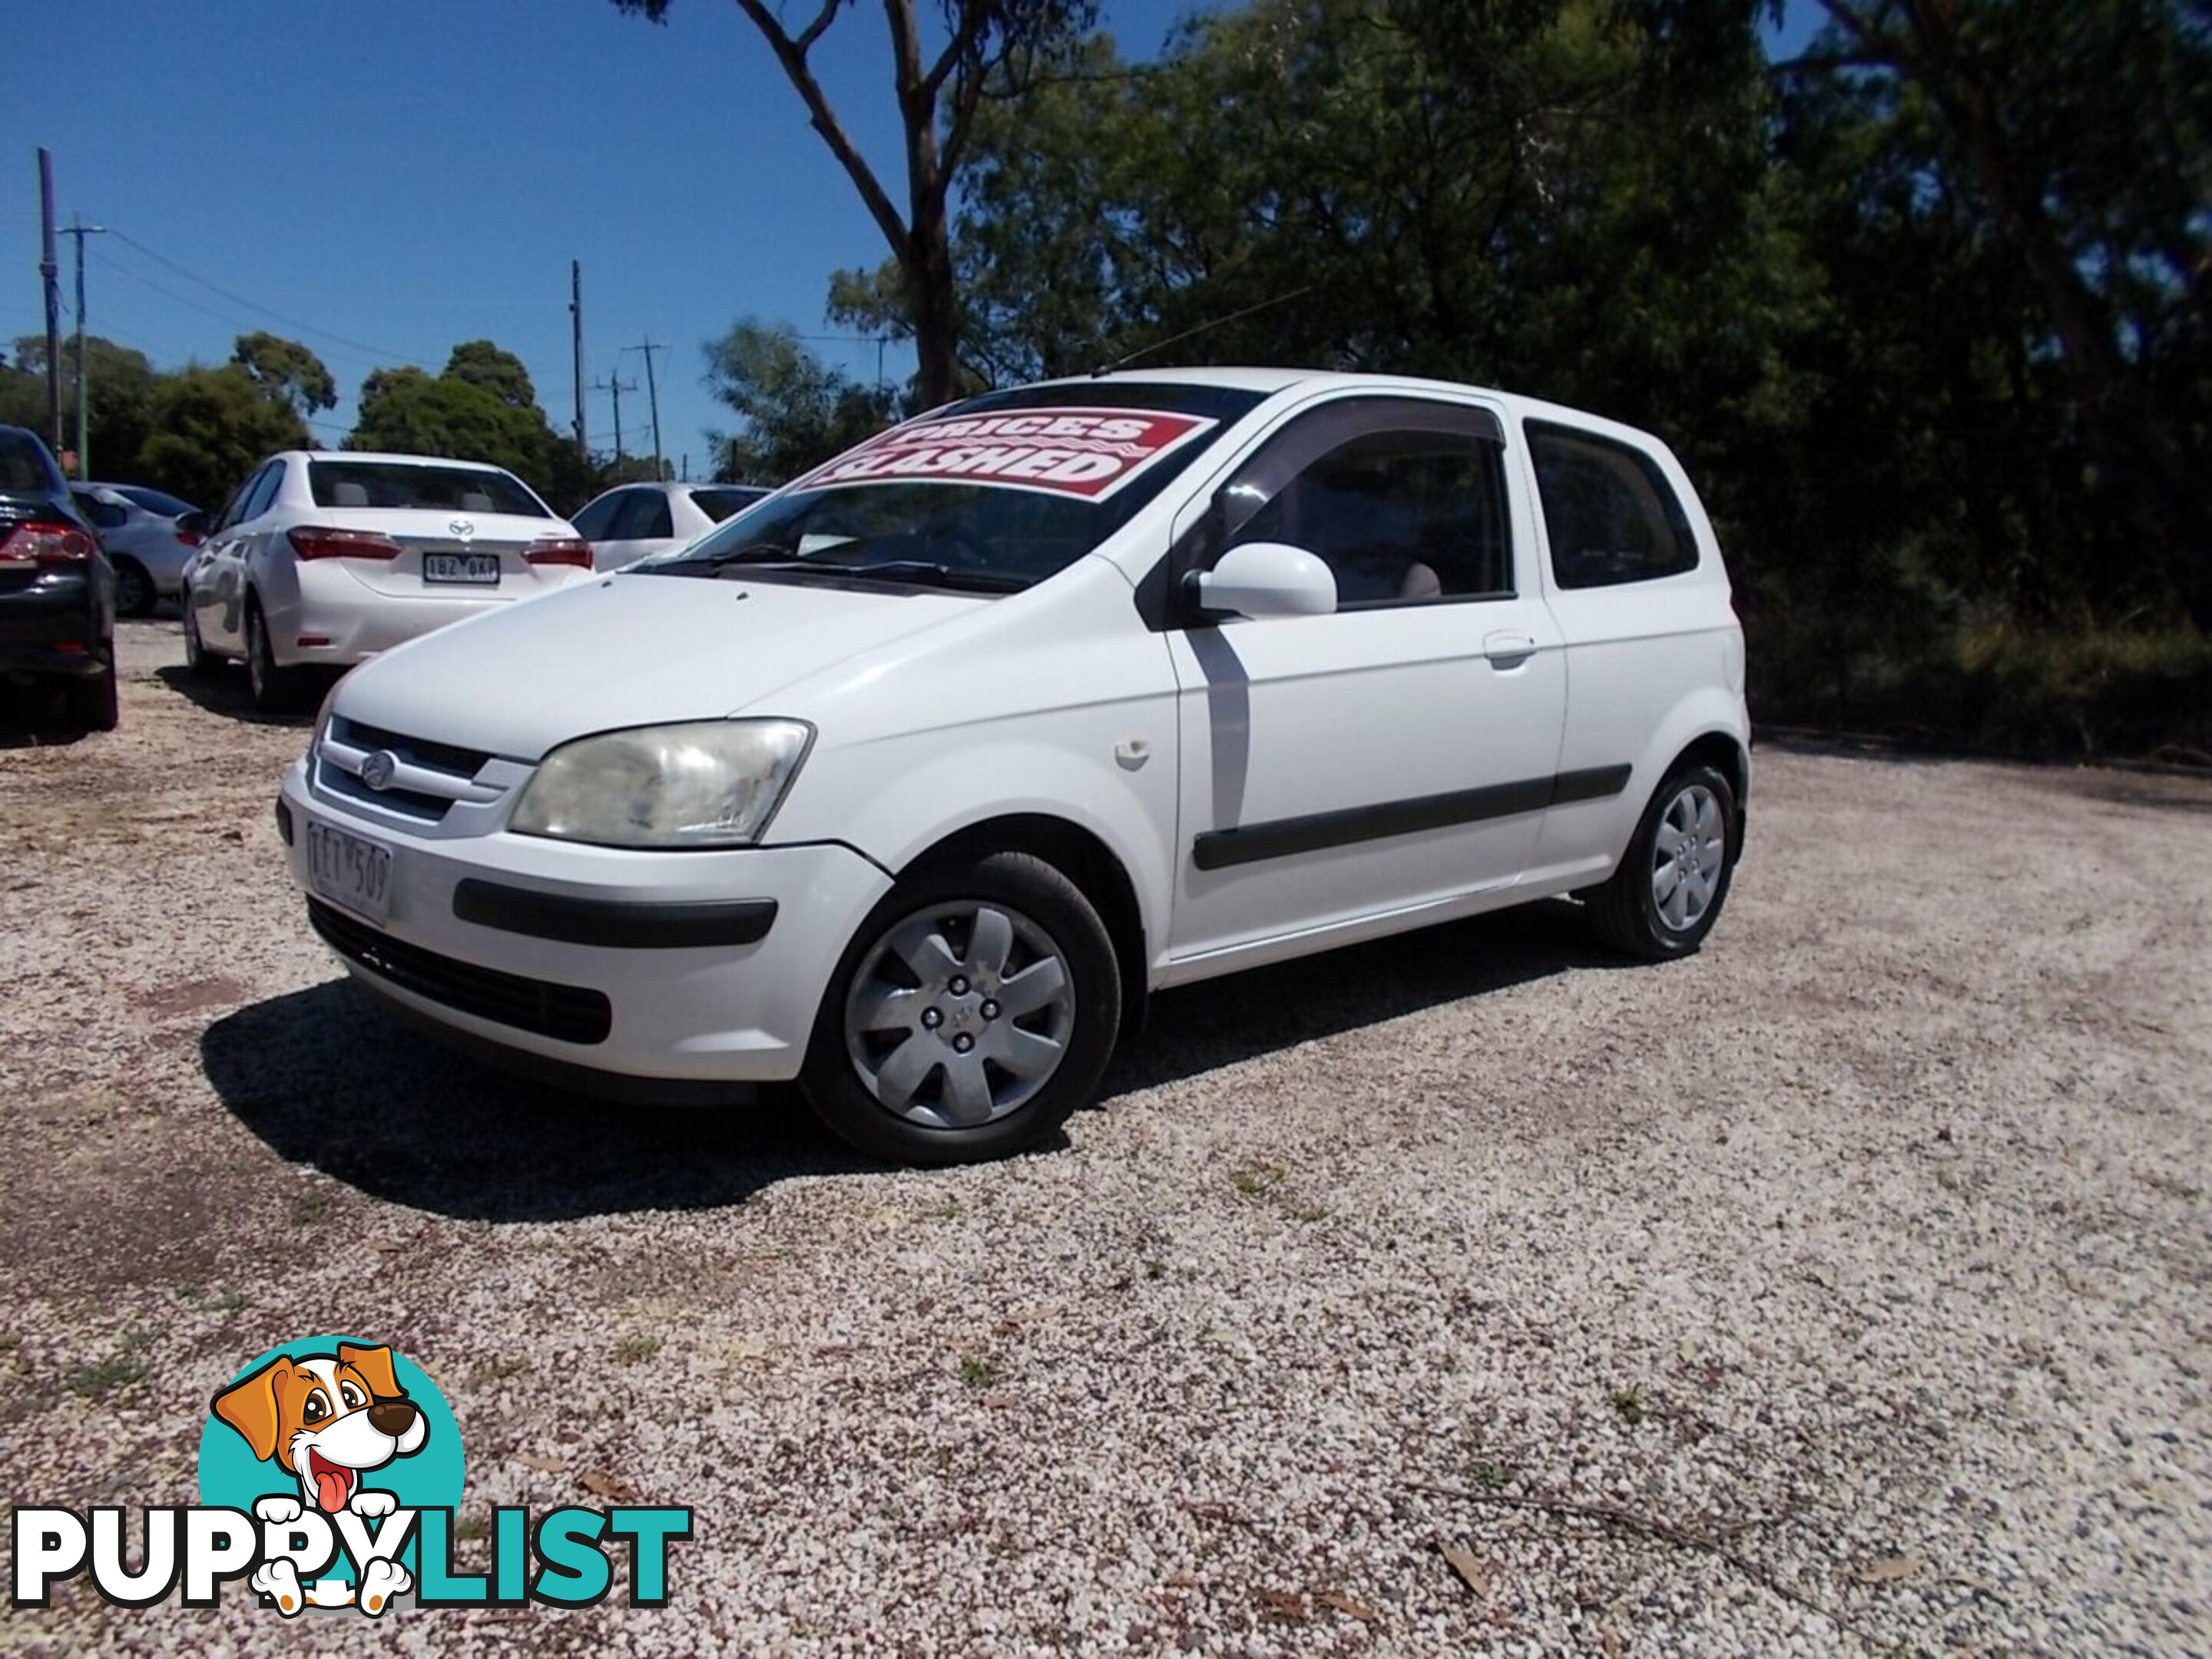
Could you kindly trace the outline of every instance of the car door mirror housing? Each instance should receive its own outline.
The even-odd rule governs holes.
[[[1206,617],[1237,616],[1251,619],[1331,614],[1337,609],[1338,595],[1334,574],[1322,559],[1303,549],[1284,543],[1252,542],[1232,548],[1220,556],[1212,570],[1191,573],[1186,589],[1196,609]]]

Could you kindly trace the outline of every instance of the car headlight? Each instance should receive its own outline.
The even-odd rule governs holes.
[[[517,832],[610,846],[647,848],[721,848],[750,844],[764,830],[807,750],[813,732],[805,723],[786,720],[731,720],[633,728],[583,738],[556,749],[542,762],[523,791],[508,825]]]

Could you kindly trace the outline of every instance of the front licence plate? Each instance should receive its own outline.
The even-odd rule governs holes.
[[[307,830],[310,883],[319,896],[382,927],[388,915],[392,855],[391,849],[351,834],[310,820]]]
[[[423,580],[427,583],[468,585],[497,585],[501,575],[499,556],[492,553],[428,553],[423,557]]]

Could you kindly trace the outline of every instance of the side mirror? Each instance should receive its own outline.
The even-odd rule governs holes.
[[[174,531],[179,538],[188,543],[196,543],[204,537],[210,523],[209,514],[203,509],[194,509],[179,516],[174,522]]]
[[[1236,547],[1221,556],[1211,571],[1192,573],[1186,587],[1200,611],[1215,615],[1235,615],[1254,619],[1333,614],[1337,606],[1337,589],[1333,573],[1321,559],[1303,549],[1280,543],[1254,542]]]

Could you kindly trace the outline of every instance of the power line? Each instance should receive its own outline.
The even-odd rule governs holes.
[[[252,330],[259,328],[264,319],[241,316],[210,307],[184,295],[97,250],[91,255],[97,264],[124,276],[183,306],[235,328]],[[392,360],[365,352],[324,348],[331,356],[349,357],[377,367],[388,367]],[[428,369],[428,366],[416,360],[401,360],[413,366]]]
[[[288,315],[227,289],[170,259],[125,233],[110,228],[117,239],[167,269],[232,302],[290,327],[380,359],[431,369],[433,366],[421,360],[386,348],[347,338]]]

